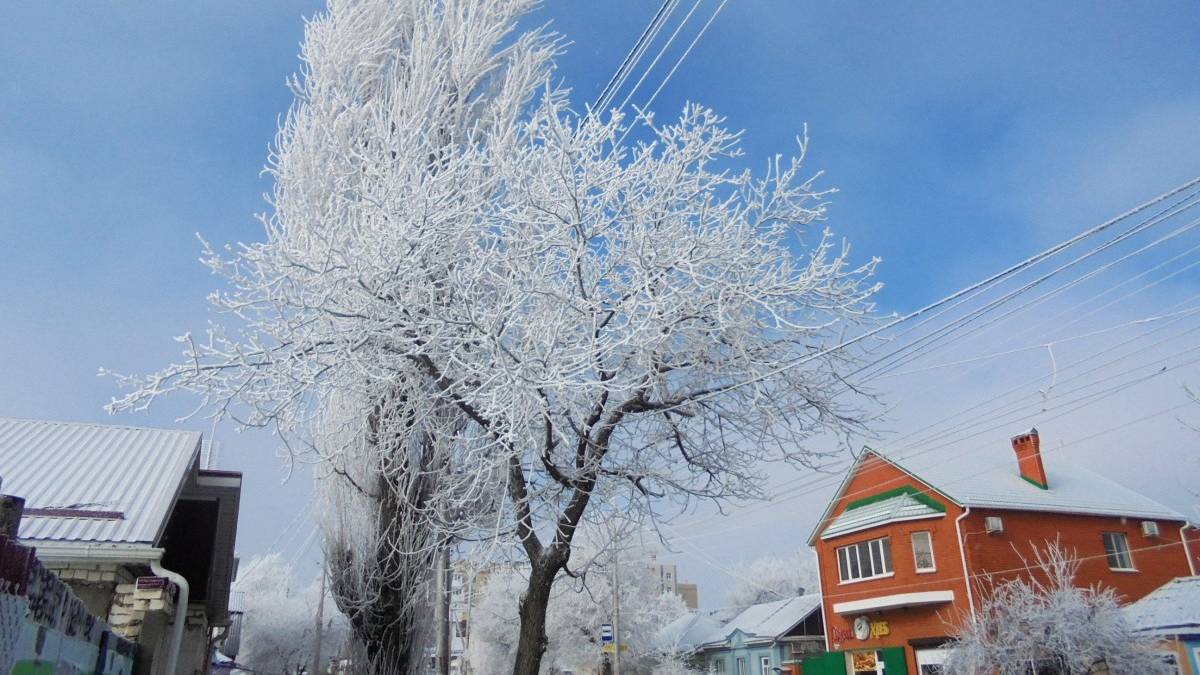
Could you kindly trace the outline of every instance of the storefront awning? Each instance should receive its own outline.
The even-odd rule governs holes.
[[[948,603],[954,601],[955,596],[952,590],[895,594],[833,604],[833,611],[838,614],[851,614],[869,611],[875,611],[917,606]]]

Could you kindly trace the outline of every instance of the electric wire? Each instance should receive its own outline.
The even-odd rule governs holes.
[[[939,339],[967,325],[1025,292],[1034,288],[1057,275],[1139,233],[1162,222],[1169,216],[1160,214],[1145,221],[1138,223],[1122,232],[1117,236],[1082,254],[1014,290],[1009,292],[962,317],[957,319],[914,342],[892,352],[875,363],[898,356],[897,361],[873,368],[872,365],[861,367],[847,375],[847,379],[865,373],[864,378],[868,378],[911,361],[914,357],[912,353],[904,354],[906,350],[924,350]],[[1183,209],[1192,208],[1200,203],[1200,199],[1194,199]],[[1174,206],[1168,212],[1176,216],[1178,206]]]
[[[691,18],[703,0],[695,0],[690,10],[679,23],[675,29],[661,48],[656,56],[646,68],[642,75],[630,90],[617,108],[619,110],[624,110],[630,101],[642,84],[665,54],[678,35]]]
[[[616,92],[624,83],[649,45],[661,30],[662,26],[677,5],[678,0],[665,0],[658,10],[631,49],[601,92],[592,108],[596,113],[603,112],[604,107],[610,104]]]

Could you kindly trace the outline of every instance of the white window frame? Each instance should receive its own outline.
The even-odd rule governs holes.
[[[737,657],[735,660],[735,667],[736,675],[750,675],[747,671],[747,663],[745,657]]]
[[[937,571],[936,558],[932,545],[932,533],[929,531],[913,531],[910,535],[910,541],[913,550],[914,568],[917,573],[933,573]],[[930,567],[922,567],[918,558],[917,547],[917,540],[922,534],[928,549],[930,563]]]
[[[760,659],[761,675],[773,675],[770,656],[761,656]]]
[[[1104,546],[1106,560],[1109,566],[1110,570],[1131,572],[1137,570],[1133,562],[1127,536],[1122,532],[1103,532],[1102,537],[1102,542]],[[1110,553],[1109,541],[1114,542],[1113,549]],[[1116,546],[1116,542],[1120,542],[1120,547]],[[1122,564],[1127,562],[1127,566]],[[1114,558],[1116,563],[1114,566]]]
[[[893,554],[889,535],[840,547],[835,551],[838,559],[839,583],[844,584],[853,583],[894,576],[894,563],[892,559]],[[866,552],[866,563],[870,565],[871,572],[870,576],[861,574],[865,568],[863,552],[864,548]],[[876,572],[873,557],[877,553],[881,571]]]

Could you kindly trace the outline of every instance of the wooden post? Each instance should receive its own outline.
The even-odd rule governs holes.
[[[0,494],[0,536],[16,540],[24,506],[24,499],[19,497]]]

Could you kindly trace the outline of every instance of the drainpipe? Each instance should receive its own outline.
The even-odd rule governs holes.
[[[176,673],[176,667],[183,636],[189,598],[189,585],[186,579],[181,575],[162,567],[159,560],[155,560],[150,565],[152,572],[157,576],[164,577],[176,584],[179,590],[176,602],[175,616],[166,668],[163,672],[169,675]]]
[[[162,567],[160,563],[164,551],[160,548],[136,547],[121,547],[90,545],[81,546],[53,545],[37,546],[37,556],[43,561],[101,560],[105,562],[124,564],[148,564],[155,575],[164,577],[176,584],[179,589],[176,605],[176,615],[168,657],[167,668],[162,672],[166,675],[174,675],[181,646],[189,596],[189,585],[185,578],[178,574]]]
[[[1185,523],[1180,529],[1181,542],[1188,563],[1190,574],[1194,577],[1197,573],[1194,562],[1185,532],[1187,529],[1192,528],[1191,523]]]
[[[815,567],[816,567],[818,586],[817,593],[821,595],[821,602],[820,604],[825,636],[824,634],[825,652],[830,651],[830,642],[829,637],[830,631],[828,619],[825,609],[825,596],[822,577],[820,559],[819,555],[815,546],[810,546],[810,551],[816,561]]]
[[[966,589],[971,617],[973,621],[975,617],[975,607],[973,599],[973,594],[966,556],[965,547],[965,542],[961,527],[961,523],[970,512],[970,507],[966,506],[962,514],[955,519],[955,525],[960,551],[960,555],[963,573],[963,578]]]

